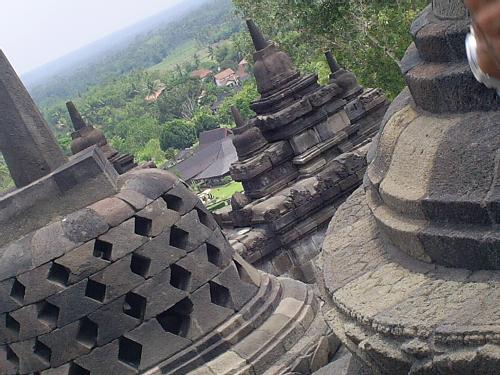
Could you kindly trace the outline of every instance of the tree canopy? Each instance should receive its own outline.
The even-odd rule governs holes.
[[[403,78],[399,68],[399,62],[410,43],[409,27],[415,16],[430,2],[426,0],[292,0],[233,0],[241,16],[255,19],[266,35],[277,42],[287,51],[302,70],[310,72],[315,71],[327,73],[323,52],[332,49],[340,64],[353,71],[365,86],[382,88],[392,98],[400,92],[404,85]],[[237,39],[237,45],[248,54],[251,50],[250,38],[242,32]]]

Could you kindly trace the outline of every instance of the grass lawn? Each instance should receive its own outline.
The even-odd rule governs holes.
[[[237,182],[233,182],[226,185],[216,188],[211,189],[211,193],[214,198],[215,201],[218,201],[230,199],[234,193],[243,191],[243,187],[241,183]]]
[[[163,61],[158,64],[151,67],[147,70],[154,71],[167,72],[175,69],[177,64],[181,65],[185,62],[193,59],[194,54],[198,54],[201,62],[209,61],[208,54],[208,50],[206,49],[201,50],[197,42],[193,40],[191,40],[179,46],[170,53]]]
[[[214,63],[209,57],[208,47],[200,49],[199,44],[194,40],[190,40],[179,46],[170,53],[163,61],[147,69],[150,71],[159,71],[163,73],[174,70],[177,64],[181,65],[186,62],[191,61],[196,53],[199,57],[201,64],[206,63]],[[223,45],[233,43],[229,40],[223,40],[213,45],[214,49],[218,48]]]

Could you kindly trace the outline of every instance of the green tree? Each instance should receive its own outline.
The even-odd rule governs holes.
[[[328,49],[332,49],[340,63],[354,72],[365,86],[382,88],[392,97],[399,93],[404,83],[399,67],[399,61],[412,40],[408,32],[410,24],[420,10],[428,4],[428,0],[400,0],[396,1],[374,0],[297,0],[289,1],[267,0],[233,0],[240,14],[255,19],[266,35],[275,40],[287,51],[303,71],[311,72],[322,57],[322,53]],[[248,35],[235,37],[236,46],[248,55],[252,49]]]
[[[215,129],[219,127],[218,118],[214,115],[210,109],[206,107],[202,107],[197,110],[194,115],[192,120],[195,126],[198,136],[201,132]]]
[[[158,167],[162,167],[166,162],[166,156],[165,152],[161,149],[160,142],[159,138],[153,138],[148,141],[141,150],[137,152],[136,157],[139,162],[144,162],[153,161]]]
[[[159,114],[159,120],[161,123],[177,118],[184,118],[189,116],[194,110],[197,104],[197,99],[200,95],[202,90],[200,81],[196,79],[191,79],[187,77],[183,77],[175,82],[171,83],[156,102]]]
[[[199,67],[201,63],[200,57],[196,52],[193,56],[193,61],[196,68],[198,68]]]
[[[183,119],[176,119],[166,123],[161,131],[160,142],[161,149],[166,151],[170,148],[181,149],[188,148],[192,146],[197,140],[196,133],[196,128],[194,124],[190,121]]]
[[[218,123],[225,126],[234,127],[234,121],[231,112],[231,107],[234,106],[238,108],[244,118],[248,119],[256,115],[250,108],[251,103],[256,100],[259,96],[256,85],[255,80],[251,80],[244,83],[242,89],[232,96],[226,97],[217,112]]]
[[[215,55],[215,51],[212,45],[209,45],[208,48],[208,54],[209,58],[213,61],[216,61]]]

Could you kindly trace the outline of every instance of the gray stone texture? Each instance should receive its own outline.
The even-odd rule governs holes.
[[[463,19],[469,17],[468,11],[465,5],[463,0],[433,0],[432,4],[433,6],[433,10],[435,15],[441,18],[448,19]]]

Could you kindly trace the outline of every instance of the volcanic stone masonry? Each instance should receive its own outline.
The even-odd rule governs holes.
[[[366,174],[363,189],[358,189],[338,211],[332,222],[323,246],[324,284],[331,304],[326,308],[329,324],[350,352],[342,359],[346,367],[351,362],[361,363],[374,374],[393,375],[492,375],[500,373],[500,102],[496,94],[476,81],[468,65],[464,41],[470,26],[470,18],[462,0],[435,0],[416,19],[411,29],[414,41],[401,62],[408,86],[391,105],[384,119],[382,128],[368,155],[370,164]],[[333,362],[331,371],[341,362]]]
[[[257,116],[246,122],[234,107],[233,112],[236,124],[234,142],[240,160],[231,167],[232,178],[243,183],[245,193],[233,196],[231,209],[220,210],[215,216],[229,235],[233,246],[246,260],[275,275],[286,274],[310,282],[315,280],[311,260],[318,254],[328,222],[344,199],[360,185],[366,166],[365,157],[369,141],[376,133],[388,105],[385,95],[378,89],[364,90],[358,83],[355,76],[338,65],[331,53],[327,53],[327,59],[332,71],[330,83],[323,87],[318,84],[318,76],[314,74],[303,76],[294,66],[289,56],[280,50],[276,44],[267,41],[251,19],[246,22],[255,45],[254,70],[261,98],[251,105]]]
[[[156,169],[134,170],[119,176],[97,145],[85,149],[66,161],[30,97],[4,56],[0,53],[0,135],[6,150],[8,167],[23,187],[0,198],[0,374],[75,375],[117,375],[140,374],[242,375],[309,374],[323,366],[338,346],[322,316],[319,299],[311,287],[296,281],[259,272],[234,252],[212,216],[189,189],[173,175]],[[33,158],[44,162],[26,166]]]
[[[94,145],[98,146],[119,174],[123,174],[137,167],[137,165],[134,161],[134,156],[130,154],[121,154],[109,145],[103,132],[91,125],[86,124],[82,117],[74,105],[71,101],[66,103],[67,109],[69,114],[75,131],[71,135],[72,139],[71,150],[74,155]]]

